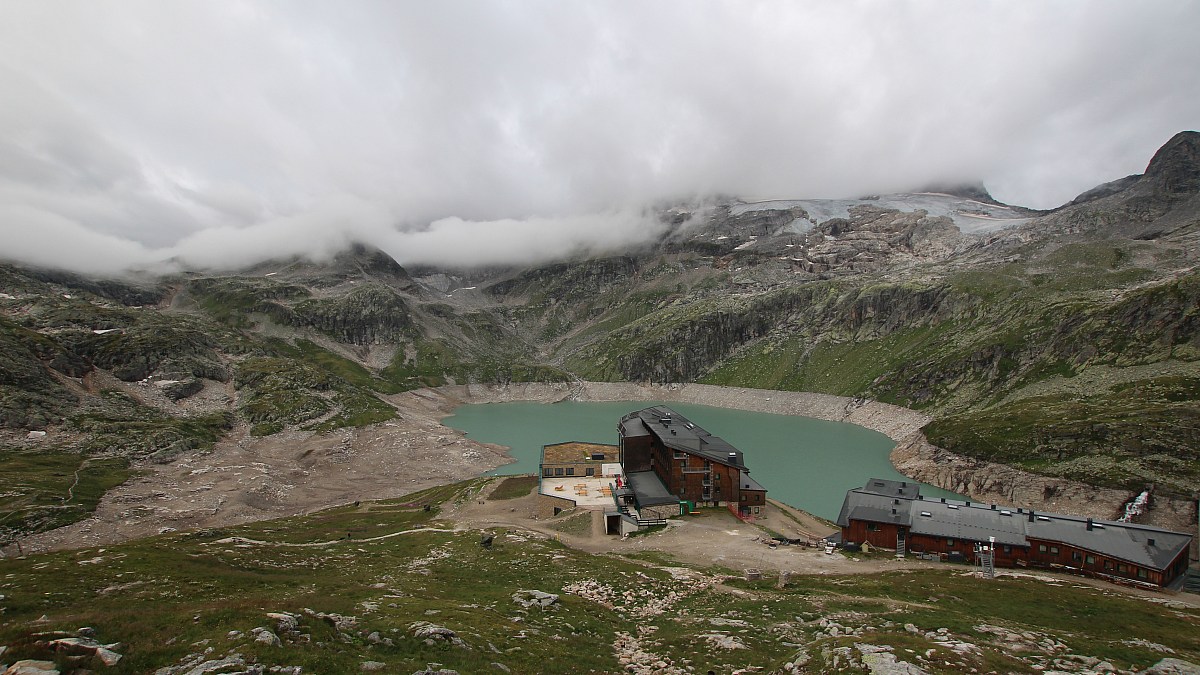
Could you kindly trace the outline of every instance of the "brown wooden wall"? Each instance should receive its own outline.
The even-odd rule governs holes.
[[[637,436],[639,437],[620,438],[620,459],[625,473],[651,470],[651,436]]]
[[[1121,559],[1054,541],[1029,538],[1029,547],[997,545],[995,562],[998,567],[1028,566],[1076,570],[1089,575],[1103,575],[1163,586],[1169,583],[1187,570],[1189,559],[1188,550],[1182,551],[1164,572],[1142,567]],[[984,542],[911,533],[907,534],[906,547],[909,552],[947,554],[954,552],[961,553],[966,561],[975,562],[975,544]],[[842,528],[843,541],[858,543],[866,541],[876,546],[892,549],[896,548],[898,525],[877,522],[878,531],[871,531],[869,522],[851,519],[849,526]]]
[[[872,524],[859,520],[851,520],[849,526],[842,529],[842,541],[856,543],[869,542],[871,545],[889,549],[895,549],[897,545],[897,537],[899,529],[897,525],[884,523]],[[875,531],[870,530],[870,525],[876,525],[879,529]]]

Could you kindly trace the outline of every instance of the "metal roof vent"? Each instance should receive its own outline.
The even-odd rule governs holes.
[[[1093,529],[1105,529],[1105,525],[1104,525],[1100,523],[1093,523]]]
[[[1041,515],[1039,515],[1038,517],[1037,515],[1037,520],[1046,522],[1050,522],[1051,520],[1049,517]]]
[[[1012,516],[1012,512],[1009,510],[1001,510],[999,515],[1006,516]]]
[[[925,511],[921,511],[920,514],[923,517],[930,517],[932,516],[931,512]]]
[[[947,508],[957,510],[959,507],[956,505],[951,504],[947,505]]]

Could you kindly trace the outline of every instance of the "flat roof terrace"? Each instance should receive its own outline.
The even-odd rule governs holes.
[[[613,478],[572,476],[568,477],[541,478],[541,493],[572,500],[580,507],[614,507],[615,503],[610,489],[611,485],[615,482]]]

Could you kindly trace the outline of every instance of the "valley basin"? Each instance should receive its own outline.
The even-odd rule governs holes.
[[[806,417],[723,408],[682,402],[637,400],[594,402],[565,401],[554,403],[530,402],[476,403],[457,406],[441,423],[466,433],[472,440],[506,446],[515,461],[490,473],[495,474],[537,474],[542,445],[571,441],[617,444],[617,422],[627,413],[655,405],[667,405],[711,433],[724,439],[742,451],[751,476],[767,488],[769,497],[830,520],[836,519],[847,490],[864,485],[870,477],[912,481],[893,468],[888,455],[896,443],[885,434],[853,424]],[[934,497],[962,497],[930,485],[922,484],[922,493]]]

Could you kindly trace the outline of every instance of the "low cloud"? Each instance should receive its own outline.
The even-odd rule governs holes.
[[[1004,202],[1043,208],[1057,206],[1098,183],[1141,171],[1159,145],[1200,118],[1200,52],[1191,33],[1200,22],[1200,6],[1193,2],[885,3],[670,2],[636,6],[608,3],[498,2],[465,6],[452,3],[162,3],[144,2],[56,4],[16,1],[0,9],[0,257],[101,273],[171,264],[230,268],[290,255],[326,256],[353,241],[376,245],[406,263],[496,264],[538,261],[650,239],[660,231],[644,205],[693,195],[732,194],[748,198],[839,197],[912,188],[935,182],[981,180]]]

